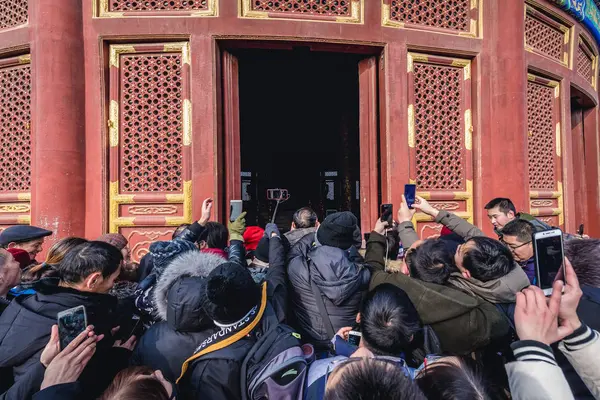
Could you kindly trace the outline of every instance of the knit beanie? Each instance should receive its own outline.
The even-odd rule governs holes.
[[[339,248],[343,250],[348,250],[353,246],[362,244],[361,237],[357,219],[352,213],[347,211],[331,214],[324,219],[317,231],[317,241],[322,245],[330,246]]]
[[[117,233],[108,233],[110,234],[105,234],[101,236],[96,240],[98,241],[105,242],[110,244],[114,246],[118,249],[121,250],[127,246],[128,242],[126,238],[121,234]]]
[[[259,260],[263,262],[268,263],[269,261],[269,238],[265,237],[263,237],[258,244],[258,245],[254,253],[254,256]]]
[[[259,304],[261,295],[260,286],[255,283],[250,273],[247,269],[236,263],[231,262],[227,262],[217,267],[208,275],[206,285],[206,294],[203,304],[203,308],[207,315],[217,324],[231,324],[240,320],[255,306]]]
[[[257,247],[264,235],[264,229],[257,226],[250,226],[245,229],[243,236],[245,247],[247,251],[254,251]]]
[[[14,258],[19,264],[21,269],[25,269],[27,267],[31,264],[31,259],[28,252],[24,250],[16,248],[11,248],[7,249],[7,251],[12,254]]]
[[[157,277],[161,276],[163,271],[168,265],[172,261],[178,256],[185,252],[189,251],[198,250],[194,243],[185,240],[177,239],[169,241],[161,241],[155,242],[150,245],[149,249],[152,254],[154,266],[153,271]]]

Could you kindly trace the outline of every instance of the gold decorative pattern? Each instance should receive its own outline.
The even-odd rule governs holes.
[[[316,14],[317,17],[329,16],[332,19],[315,18],[314,13],[287,12],[275,11],[271,12],[267,11],[257,10],[253,9],[253,0],[238,0],[239,4],[238,9],[240,18],[265,19],[285,20],[296,21],[307,21],[336,23],[359,24],[363,24],[364,6],[365,0],[347,0],[350,4],[350,15],[328,15]]]
[[[31,211],[30,204],[26,203],[3,203],[5,204],[0,204],[0,213],[20,213],[29,212]]]
[[[473,130],[472,119],[471,111],[472,110],[469,109],[465,110],[465,117],[464,115],[465,123],[465,148],[468,150],[472,150],[472,134]]]
[[[177,213],[177,207],[173,206],[158,205],[148,206],[128,206],[128,212],[133,215],[171,215]]]
[[[166,43],[163,47],[163,52],[180,52],[182,55],[182,61],[184,64],[191,65],[190,56],[190,50],[188,42],[177,42],[173,43]]]
[[[183,128],[182,126],[183,132],[183,146],[190,146],[192,141],[192,128],[191,113],[192,107],[190,99],[184,99],[183,102],[183,122],[182,120]]]
[[[26,64],[31,63],[31,56],[32,55],[28,54],[19,57],[19,64]]]
[[[218,4],[219,0],[206,0],[208,5],[205,9],[193,10],[171,11],[166,12],[161,10],[155,11],[135,11],[132,17],[139,18],[154,18],[158,17],[163,18],[174,17],[178,18],[193,17],[214,17],[218,16]],[[109,0],[92,0],[92,9],[94,18],[128,18],[127,12],[117,11],[110,11],[109,4]],[[143,15],[147,13],[149,15]]]
[[[110,45],[110,66],[117,68],[119,68],[119,63],[120,63],[119,59],[121,54],[128,53],[135,53],[136,51],[133,45]]]
[[[111,100],[109,108],[109,119],[108,123],[109,131],[109,139],[110,147],[117,147],[119,144],[119,103],[115,100]]]
[[[557,122],[556,127],[556,155],[559,157],[561,157],[561,127],[560,122]]]

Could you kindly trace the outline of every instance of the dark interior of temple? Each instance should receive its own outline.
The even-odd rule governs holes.
[[[240,77],[240,128],[242,180],[242,190],[248,225],[264,225],[270,220],[276,202],[267,200],[267,188],[281,188],[289,190],[290,199],[280,205],[276,222],[284,230],[288,230],[294,210],[307,205],[313,208],[321,221],[327,214],[337,211],[351,210],[360,220],[360,206],[358,196],[360,166],[359,153],[359,110],[358,55],[311,51],[307,48],[296,48],[292,50],[238,50]]]

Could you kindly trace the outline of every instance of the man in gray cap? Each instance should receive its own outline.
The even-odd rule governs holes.
[[[15,225],[7,228],[0,233],[0,247],[7,248],[7,249],[14,248],[21,249],[29,253],[32,263],[36,264],[38,262],[35,259],[36,255],[42,251],[45,237],[52,235],[52,231],[33,226],[23,225]]]

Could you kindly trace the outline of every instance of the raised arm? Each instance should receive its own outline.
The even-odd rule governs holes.
[[[466,240],[478,236],[485,236],[485,234],[478,228],[462,218],[452,213],[443,210],[441,211],[436,209],[430,205],[428,201],[421,197],[417,196],[418,203],[413,204],[414,208],[434,218],[435,222],[439,223],[443,225]]]

